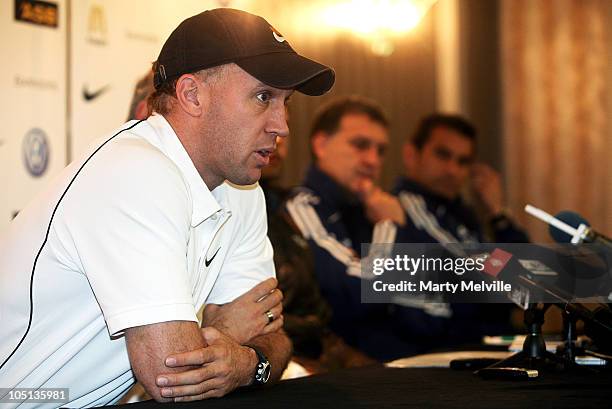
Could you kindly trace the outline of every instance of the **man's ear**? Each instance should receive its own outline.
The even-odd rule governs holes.
[[[327,144],[329,141],[330,135],[322,131],[315,133],[310,140],[310,144],[312,148],[312,152],[315,157],[319,158],[326,155],[324,154],[327,150]]]
[[[327,143],[329,140],[329,135],[324,132],[320,131],[314,134],[310,140],[310,145],[312,149],[312,153],[314,154],[315,158],[320,158],[324,156],[327,149]]]
[[[402,156],[404,165],[407,175],[414,175],[416,172],[417,164],[418,150],[415,145],[411,142],[407,142],[403,145]]]
[[[204,112],[204,91],[202,82],[198,80],[194,74],[184,74],[177,80],[176,87],[176,95],[179,105],[184,112],[193,117],[199,117]]]

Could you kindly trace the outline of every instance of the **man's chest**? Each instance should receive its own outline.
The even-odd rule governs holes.
[[[197,226],[191,228],[186,252],[188,273],[192,290],[193,299],[198,309],[204,304],[213,287],[216,280],[222,270],[225,261],[230,253],[232,244],[236,242],[236,237],[238,233],[232,211],[228,209],[222,209]]]
[[[347,208],[325,209],[321,211],[324,225],[330,235],[345,246],[353,249],[359,254],[361,250],[361,244],[370,242],[372,237],[373,225],[367,219],[364,212],[357,208]]]

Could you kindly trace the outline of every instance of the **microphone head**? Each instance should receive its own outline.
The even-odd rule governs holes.
[[[584,218],[577,213],[570,211],[562,211],[557,213],[554,217],[571,226],[577,229],[582,223],[587,226],[591,226]],[[549,225],[549,233],[555,242],[562,243],[570,243],[572,238],[570,235],[562,231],[551,225]]]

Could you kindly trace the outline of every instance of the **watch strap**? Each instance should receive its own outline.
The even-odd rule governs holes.
[[[250,345],[245,345],[254,350],[256,354],[258,361],[256,367],[252,385],[263,385],[267,383],[270,375],[271,365],[269,361],[265,355],[257,348]]]

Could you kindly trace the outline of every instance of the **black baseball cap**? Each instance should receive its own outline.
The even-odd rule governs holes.
[[[297,54],[282,35],[263,18],[243,11],[227,8],[220,8],[206,11],[186,19],[174,30],[164,44],[158,58],[153,67],[155,88],[159,89],[162,84],[181,75],[229,63],[235,63],[252,76],[267,85],[281,89],[294,89],[308,95],[322,95],[332,87],[336,76],[333,69]]]

